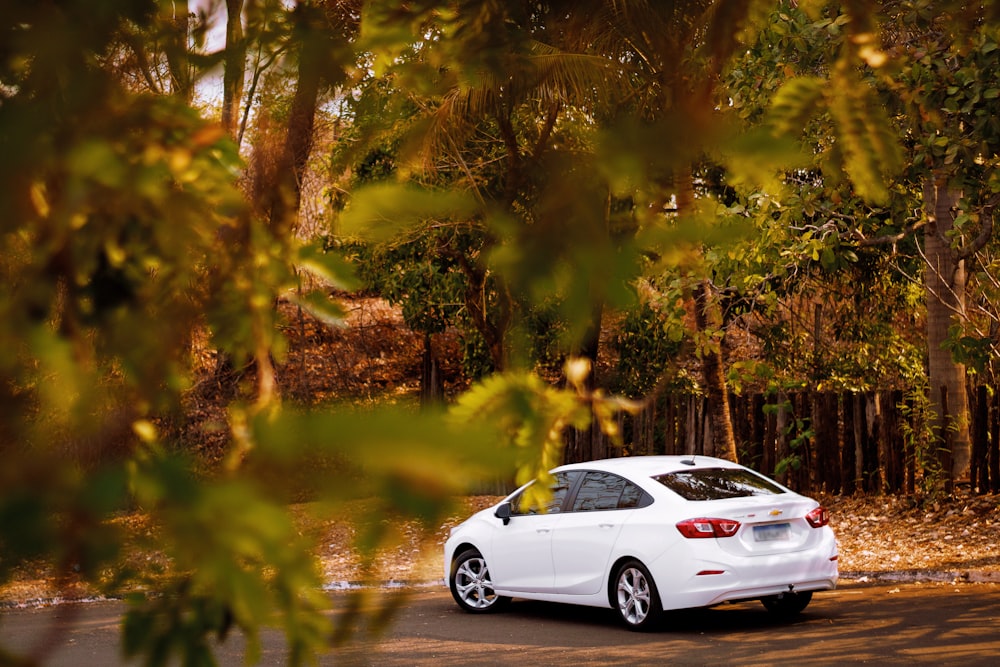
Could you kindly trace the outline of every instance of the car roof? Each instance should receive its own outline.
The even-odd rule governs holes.
[[[671,455],[651,455],[647,456],[628,456],[568,464],[559,467],[552,471],[592,470],[612,472],[626,476],[639,477],[650,477],[679,470],[690,470],[694,468],[716,468],[720,467],[737,468],[741,466],[730,461],[706,456],[690,455],[677,456]]]

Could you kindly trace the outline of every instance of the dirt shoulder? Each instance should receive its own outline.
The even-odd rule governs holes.
[[[832,514],[831,523],[836,533],[840,550],[840,569],[844,576],[892,579],[935,580],[964,579],[974,581],[1000,581],[1000,496],[987,495],[953,499],[921,505],[913,498],[881,497],[838,497],[822,499]]]
[[[1000,496],[980,496],[919,505],[909,498],[881,497],[825,497],[820,500],[831,512],[831,524],[839,540],[841,577],[848,581],[1000,581]],[[317,563],[330,590],[359,585],[428,585],[442,582],[441,549],[450,528],[474,512],[495,503],[499,497],[477,496],[461,500],[460,508],[436,530],[428,534],[415,524],[403,524],[396,543],[380,551],[371,574],[367,574],[359,555],[352,545],[358,527],[350,520],[316,519],[307,504],[293,508],[304,533],[315,541]],[[30,606],[95,596],[96,592],[83,586],[59,585],[48,568],[42,565],[19,569],[12,580],[0,586],[0,606]],[[143,562],[158,562],[155,554],[133,553],[127,558],[131,567]],[[141,516],[124,518],[131,530],[149,530]]]

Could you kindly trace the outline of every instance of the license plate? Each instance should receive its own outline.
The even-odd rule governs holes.
[[[777,541],[789,539],[790,533],[790,523],[781,523],[753,527],[753,533],[755,541]]]

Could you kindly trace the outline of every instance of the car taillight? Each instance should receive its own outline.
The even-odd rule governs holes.
[[[741,525],[738,521],[716,518],[697,518],[682,521],[676,524],[677,529],[685,538],[720,538],[734,536]]]
[[[829,512],[823,507],[821,506],[814,509],[805,515],[805,518],[811,527],[816,528],[826,526],[829,522]]]

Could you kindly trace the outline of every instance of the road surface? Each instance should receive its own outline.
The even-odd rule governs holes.
[[[650,633],[632,633],[618,627],[611,611],[517,600],[503,613],[476,617],[459,611],[447,592],[438,588],[412,590],[395,621],[377,641],[366,628],[359,629],[352,642],[321,657],[321,665],[430,665],[437,667],[488,665],[527,667],[534,665],[765,665],[924,664],[973,666],[1000,664],[1000,584],[857,584],[845,583],[836,591],[818,593],[800,618],[792,622],[777,622],[756,602],[668,614],[661,629]],[[0,612],[0,640],[5,648],[23,654],[48,645],[45,665],[81,667],[132,664],[121,661],[118,645],[121,604],[104,602]],[[268,631],[264,636],[263,665],[285,664],[281,633]],[[217,654],[221,665],[243,665],[243,646],[237,637],[221,646]],[[347,593],[334,593],[333,603],[342,607]],[[399,602],[400,592],[377,593]]]

